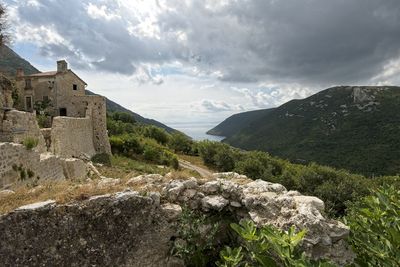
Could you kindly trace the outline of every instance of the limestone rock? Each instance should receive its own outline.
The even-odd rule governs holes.
[[[182,213],[182,207],[176,204],[166,203],[161,206],[161,210],[163,211],[165,215],[168,220],[176,220]]]
[[[229,201],[221,196],[217,195],[213,196],[207,196],[202,199],[202,205],[203,209],[208,210],[210,209],[220,211],[226,206],[228,205]]]

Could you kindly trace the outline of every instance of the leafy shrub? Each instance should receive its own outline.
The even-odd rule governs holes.
[[[145,160],[151,161],[157,163],[161,161],[162,154],[162,150],[159,148],[155,146],[150,145],[146,145],[144,148],[144,150],[143,155]]]
[[[175,240],[172,252],[173,255],[183,259],[187,267],[188,266],[193,266],[197,267],[208,266],[209,263],[219,255],[215,253],[215,244],[216,238],[215,238],[219,228],[219,223],[213,223],[207,220],[206,216],[203,214],[194,212],[186,208],[184,208],[181,217],[179,220],[178,231],[178,238],[180,239]]]
[[[109,138],[111,147],[112,148],[112,152],[116,154],[121,154],[127,156],[131,156],[134,154],[140,154],[143,152],[143,148],[137,136],[132,134],[123,134],[125,135],[112,136]]]
[[[95,155],[91,158],[91,162],[103,164],[107,166],[111,166],[112,165],[111,160],[111,155],[110,155],[106,153],[100,153]]]
[[[27,150],[31,150],[37,146],[39,141],[38,140],[38,139],[32,137],[28,137],[23,140],[23,144]]]
[[[117,112],[114,112],[107,114],[109,118],[110,118],[115,121],[119,121],[124,123],[135,124],[136,122],[136,121],[133,115],[126,112],[121,112],[115,111]]]
[[[40,128],[46,128],[51,127],[51,122],[49,117],[43,114],[38,114],[36,117],[38,124]]]
[[[264,226],[259,229],[255,226],[253,222],[243,220],[240,225],[232,223],[231,226],[240,237],[242,241],[242,246],[234,249],[227,247],[221,251],[220,256],[221,260],[216,265],[222,267],[247,266],[294,266],[336,266],[325,261],[317,262],[311,261],[299,247],[306,233],[305,229],[296,233],[293,225],[286,233],[272,226]]]
[[[176,152],[180,152],[186,154],[192,154],[192,150],[193,142],[190,138],[183,134],[176,132],[178,133],[174,133],[170,136],[169,143],[169,147],[170,147]]]
[[[353,250],[357,256],[355,261],[361,266],[400,266],[400,190],[394,186],[384,185],[375,191],[374,194],[366,197],[352,205],[349,209],[348,214],[345,218],[345,223],[349,225],[351,229],[349,241],[352,244]]]
[[[144,136],[147,137],[151,138],[155,140],[159,143],[163,145],[167,144],[167,143],[169,139],[169,135],[165,130],[155,126],[148,126],[144,128]]]

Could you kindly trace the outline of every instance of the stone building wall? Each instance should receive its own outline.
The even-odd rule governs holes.
[[[90,158],[96,154],[96,152],[93,143],[93,131],[92,120],[88,118],[54,117],[53,122],[51,133],[51,152],[55,154],[66,158],[73,157],[77,158],[82,157]]]
[[[59,108],[65,108],[70,102],[70,97],[79,96],[85,96],[85,83],[80,79],[70,70],[67,70],[62,72],[54,72],[50,75],[40,74],[33,75],[26,77],[24,76],[16,78],[16,86],[22,99],[18,109],[22,110],[26,110],[25,101],[25,96],[32,96],[33,100],[32,101],[33,104],[38,101],[43,101],[44,97],[48,97],[51,102],[52,107],[49,110],[52,116],[59,116]],[[75,111],[71,110],[70,114],[67,108],[67,116],[84,117],[84,113],[79,116],[74,115]],[[26,90],[26,79],[30,80],[31,89]],[[77,85],[76,91],[73,88],[73,84]]]
[[[25,179],[30,180],[39,178],[40,179],[80,179],[86,177],[86,166],[83,161],[75,159],[66,160],[49,153],[43,153],[41,154],[35,151],[27,150],[23,145],[12,143],[0,143],[0,188],[1,188],[21,180],[25,177],[21,177],[21,170],[26,174]],[[28,176],[28,170],[33,171],[33,177]]]
[[[46,149],[45,141],[39,127],[34,113],[30,113],[14,110],[8,110],[3,112],[3,116],[0,120],[2,120],[2,124],[0,130],[0,142],[8,142],[21,143],[27,138],[32,138],[37,140],[38,144],[35,150],[40,152],[44,152],[48,149]]]

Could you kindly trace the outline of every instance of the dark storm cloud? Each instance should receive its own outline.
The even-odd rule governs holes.
[[[42,49],[64,52],[82,65],[86,62],[102,70],[127,74],[134,72],[141,63],[162,63],[178,61],[208,72],[217,72],[220,80],[245,83],[263,81],[297,82],[306,84],[319,83],[319,84],[365,82],[380,73],[384,65],[400,56],[400,0],[295,0],[279,1],[275,0],[211,1],[192,1],[170,0],[159,6],[167,5],[172,8],[161,8],[154,25],[160,30],[157,38],[134,35],[129,31],[129,25],[137,25],[141,20],[122,8],[118,1],[82,1],[78,0],[64,1],[38,0],[39,6],[32,6],[8,1],[12,5],[18,5],[18,14],[21,21],[33,27],[52,26],[69,44],[42,45]],[[116,15],[113,19],[95,19],[88,15],[87,7],[91,3],[98,6],[105,5],[108,12]]]

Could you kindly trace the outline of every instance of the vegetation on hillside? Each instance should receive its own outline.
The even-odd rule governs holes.
[[[305,99],[290,101],[274,109],[256,111],[234,115],[213,129],[211,133],[221,134],[227,137],[224,141],[236,147],[248,150],[260,150],[268,152],[275,156],[291,160],[292,162],[305,163],[316,162],[320,164],[344,169],[371,177],[382,175],[396,175],[400,173],[400,130],[398,126],[400,119],[400,87],[336,87],[325,90]],[[232,125],[239,129],[232,133]],[[361,95],[358,99],[356,91]],[[246,118],[246,124],[241,120]]]

